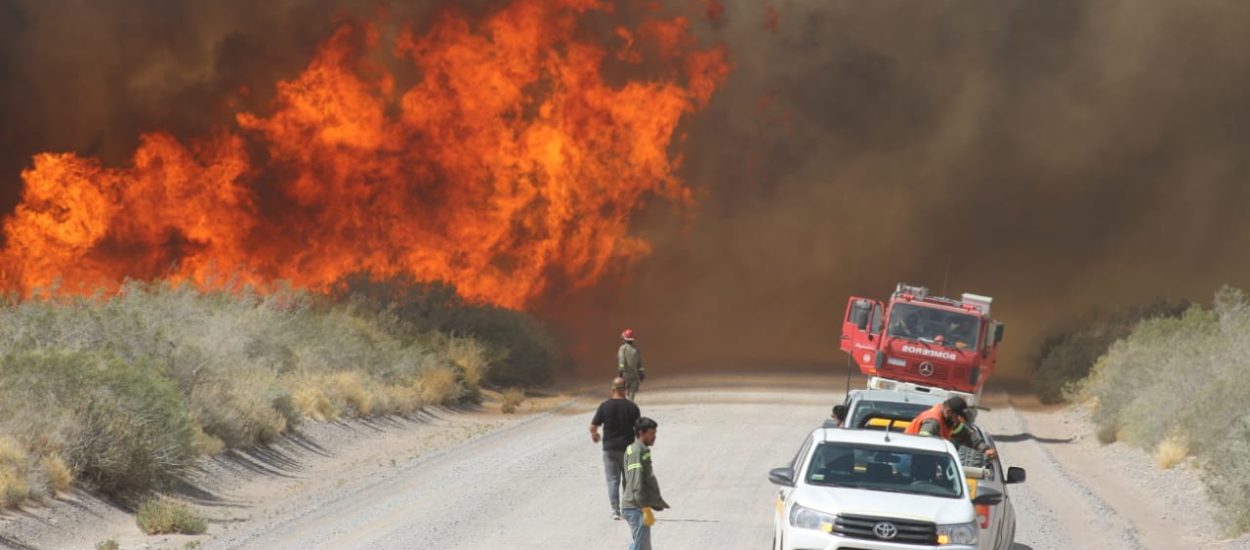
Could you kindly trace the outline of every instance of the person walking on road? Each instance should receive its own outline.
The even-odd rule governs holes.
[[[994,459],[998,454],[976,431],[968,427],[968,405],[962,397],[954,396],[918,414],[905,431],[906,434],[929,436],[939,435],[957,445],[969,447],[983,453],[987,458]]]
[[[635,439],[634,426],[640,417],[640,410],[636,405],[625,397],[627,385],[625,379],[618,377],[612,381],[611,398],[601,403],[595,413],[590,426],[591,439],[595,443],[602,441],[604,467],[613,520],[621,520],[620,491],[623,480],[624,466],[624,456],[626,449]],[[605,430],[602,439],[599,433],[600,425]]]
[[[650,448],[655,444],[658,423],[647,417],[641,417],[635,424],[634,431],[637,439],[625,450],[625,494],[622,498],[622,510],[631,530],[632,541],[629,550],[651,550],[651,526],[655,523],[653,512],[670,508],[661,495],[657,480],[653,471]]]
[[[645,380],[645,371],[643,367],[640,353],[634,342],[634,331],[628,328],[623,331],[621,337],[623,341],[618,351],[618,375],[626,380],[627,384],[626,396],[630,401],[634,400],[641,382]]]

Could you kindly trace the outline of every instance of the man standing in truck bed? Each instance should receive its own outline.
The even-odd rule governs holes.
[[[618,375],[626,380],[627,386],[626,396],[630,401],[634,400],[640,384],[645,378],[645,371],[642,365],[640,353],[634,343],[634,330],[626,328],[621,335],[623,342],[618,351]]]
[[[969,408],[964,398],[953,396],[916,416],[905,431],[908,435],[939,436],[959,446],[972,448],[991,459],[997,456],[996,450],[989,446],[974,429],[968,427]]]

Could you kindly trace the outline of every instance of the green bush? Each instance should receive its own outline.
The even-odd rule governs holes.
[[[1173,304],[1160,299],[1146,307],[1132,307],[1112,313],[1094,313],[1086,316],[1079,328],[1048,337],[1042,343],[1032,362],[1033,376],[1032,387],[1041,402],[1049,404],[1063,402],[1066,398],[1066,393],[1089,374],[1098,358],[1107,352],[1112,343],[1127,337],[1140,320],[1158,317],[1178,317],[1189,307],[1188,301]]]
[[[146,501],[140,505],[136,513],[136,521],[139,527],[147,535],[164,534],[183,534],[196,535],[204,533],[207,529],[207,524],[205,520],[197,516],[184,504],[170,500],[157,498]]]
[[[67,471],[109,493],[157,488],[198,454],[267,443],[305,419],[411,413],[428,404],[480,399],[479,384],[493,374],[531,384],[548,378],[554,347],[536,322],[522,314],[466,303],[438,287],[385,287],[396,296],[428,296],[420,300],[386,301],[350,293],[330,297],[279,288],[262,296],[245,288],[208,292],[177,284],[131,282],[110,296],[68,297],[0,303],[0,435],[10,435],[27,449],[31,464],[53,454],[68,460]],[[27,468],[5,478],[14,496],[21,487],[46,487],[46,480],[32,479],[45,469]],[[438,299],[420,289],[437,289]]]
[[[174,382],[152,368],[94,354],[29,352],[0,358],[0,379],[8,409],[24,415],[26,439],[45,438],[58,448],[63,448],[79,478],[90,483],[107,494],[150,490],[179,474],[194,456],[192,445],[193,425],[186,405]]]
[[[489,382],[498,386],[539,384],[549,382],[554,368],[564,360],[554,339],[542,324],[528,314],[486,304],[468,302],[457,294],[454,287],[443,283],[419,283],[403,275],[380,281],[361,274],[346,278],[340,286],[341,298],[353,297],[374,308],[393,313],[396,318],[396,328],[410,338],[417,338],[425,334],[452,334],[468,336],[486,343],[490,348],[491,366],[485,377]]]
[[[1244,397],[1250,390],[1250,369],[1246,369],[1246,358],[1250,356],[1250,300],[1242,291],[1225,287],[1218,292],[1211,308],[1192,307],[1180,318],[1164,317],[1140,321],[1127,337],[1113,344],[1080,387],[1080,395],[1096,404],[1093,415],[1102,440],[1117,439],[1152,452],[1165,443],[1185,449],[1196,457],[1209,493],[1220,508],[1220,519],[1232,532],[1250,531],[1250,401]]]

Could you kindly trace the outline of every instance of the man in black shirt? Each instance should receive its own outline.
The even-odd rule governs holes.
[[[640,409],[624,396],[628,386],[625,378],[617,377],[612,382],[612,397],[599,405],[589,428],[593,443],[603,442],[603,459],[610,503],[612,510],[612,519],[621,520],[620,499],[620,490],[622,481],[624,453],[626,448],[634,442],[634,424],[640,417]],[[604,426],[604,433],[601,439],[599,432],[599,426]]]

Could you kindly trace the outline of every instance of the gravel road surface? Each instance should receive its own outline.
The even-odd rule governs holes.
[[[487,409],[469,412],[444,411],[413,419],[310,426],[303,439],[284,440],[268,454],[249,455],[258,460],[215,460],[202,479],[205,497],[191,500],[211,522],[208,535],[147,537],[137,532],[130,514],[74,497],[30,518],[0,521],[0,548],[91,548],[94,542],[115,537],[123,548],[171,549],[198,542],[201,548],[328,549],[623,549],[629,540],[627,524],[610,519],[599,446],[590,442],[587,427],[594,408],[605,396],[586,394],[576,398],[550,398],[540,408],[527,403],[530,414],[505,417]],[[643,412],[661,424],[653,454],[658,479],[672,510],[659,513],[653,536],[657,548],[765,549],[770,546],[774,488],[765,479],[768,469],[788,461],[807,432],[818,425],[843,395],[844,380],[813,376],[704,376],[650,382],[637,399]],[[992,394],[978,421],[998,442],[1005,464],[1027,468],[1028,481],[1009,490],[1019,518],[1016,550],[1250,548],[1250,539],[1220,540],[1194,469],[1157,470],[1146,453],[1119,445],[1099,445],[1079,408],[1044,408],[1004,394]]]
[[[359,486],[348,483],[331,494],[307,495],[290,513],[246,522],[204,545],[208,548],[463,549],[498,548],[541,549],[555,548],[620,549],[628,543],[627,525],[609,518],[598,445],[590,443],[586,427],[600,396],[585,396],[560,409],[500,429],[443,453],[402,464],[392,473]],[[654,461],[660,484],[673,509],[657,515],[653,539],[659,548],[762,549],[770,544],[774,488],[766,480],[767,470],[788,460],[807,431],[821,421],[843,394],[835,380],[816,378],[765,385],[694,379],[647,388],[637,399],[644,413],[660,422]],[[999,439],[1005,462],[1029,469],[1029,482],[1011,488],[1019,519],[1017,550],[1180,548],[1201,546],[1166,528],[1142,526],[1158,518],[1134,518],[1135,510],[1117,510],[1060,462],[1051,449],[1069,441],[1032,435],[1025,416],[1008,405],[982,414],[980,422]]]

